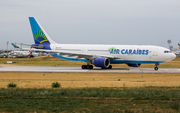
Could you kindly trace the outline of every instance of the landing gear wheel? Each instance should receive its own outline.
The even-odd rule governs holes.
[[[87,67],[84,65],[82,65],[81,68],[84,69]]]
[[[91,65],[82,65],[81,68],[84,69],[93,69],[93,66]]]
[[[89,69],[91,67],[88,65],[86,65],[86,69]]]
[[[158,67],[154,67],[154,70],[158,70]]]
[[[154,69],[155,70],[157,71],[158,69],[159,63],[156,63]]]
[[[101,69],[112,69],[112,65],[108,65],[110,66],[106,68],[107,67],[101,67]]]
[[[108,69],[112,69],[112,65],[109,65]]]
[[[91,65],[90,64],[89,69],[93,69],[93,65]]]

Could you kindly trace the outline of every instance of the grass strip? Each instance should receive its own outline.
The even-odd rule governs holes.
[[[84,88],[70,89],[66,88],[52,89],[44,89],[46,88],[38,89],[24,89],[18,88],[0,89],[0,112],[18,112],[16,113],[23,112],[68,112],[66,113],[75,112],[80,112],[91,113],[95,112],[102,113],[116,112],[123,113],[128,113],[159,112],[179,112],[180,108],[180,103],[178,99],[180,99],[180,87],[152,87],[130,88],[123,87],[121,88]]]
[[[0,89],[0,97],[13,98],[19,97],[24,98],[48,98],[63,98],[67,97],[72,98],[85,98],[83,97],[96,98],[102,99],[111,98],[126,99],[145,100],[155,100],[153,99],[163,100],[180,99],[180,87],[147,87],[133,88],[129,88],[123,87],[125,88],[81,88],[71,89],[67,88],[53,89],[44,89],[46,88],[38,89],[23,89],[19,88],[13,89]]]

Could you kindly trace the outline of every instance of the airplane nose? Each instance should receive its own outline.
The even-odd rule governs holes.
[[[170,61],[176,58],[176,55],[174,53],[171,53],[167,54],[166,58],[166,62]]]
[[[176,56],[173,52],[171,56],[172,60],[176,58]]]
[[[170,60],[172,60],[176,58],[176,55],[173,53],[171,53],[171,55],[169,57]]]

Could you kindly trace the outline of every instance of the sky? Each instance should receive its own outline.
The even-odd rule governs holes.
[[[28,44],[33,44],[34,42],[30,26],[28,17],[35,17],[51,38],[56,42],[62,44],[108,44],[131,45],[155,45],[164,47],[169,48],[167,40],[172,40],[171,44],[174,48],[178,48],[177,43],[180,43],[180,0],[0,0],[0,49],[7,49],[7,40],[10,43],[15,43],[13,42]],[[13,48],[9,43],[8,48],[11,49]]]

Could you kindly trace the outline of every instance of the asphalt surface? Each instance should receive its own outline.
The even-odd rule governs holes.
[[[87,69],[81,69],[81,67],[67,67],[51,66],[34,66],[12,65],[0,65],[0,72],[41,72],[45,73],[46,72],[50,73],[59,72],[76,72],[93,73],[180,73],[180,68],[159,68],[159,70],[157,71],[154,70],[154,68],[143,68],[139,67],[137,68],[121,67],[114,67],[111,69],[102,69],[97,67],[93,67],[95,68],[91,70]]]

